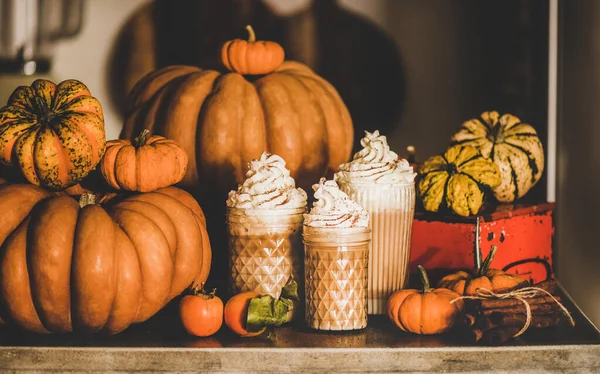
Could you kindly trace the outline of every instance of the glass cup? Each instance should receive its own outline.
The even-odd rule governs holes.
[[[304,242],[305,254],[304,258],[305,278],[305,319],[310,328],[320,330],[334,330],[338,331],[364,329],[367,325],[367,276],[370,236],[370,228],[352,228],[312,227],[304,225]]]
[[[303,256],[302,232],[303,213],[307,210],[303,207],[290,209],[253,209],[227,208],[227,223],[229,242],[229,251],[230,275],[229,282],[231,294],[249,291],[253,291],[263,294],[268,294],[275,298],[279,298],[281,291],[292,275],[298,284],[299,293],[303,288]]]
[[[340,189],[369,212],[372,239],[369,254],[368,285],[368,314],[387,314],[386,304],[388,299],[393,292],[406,287],[408,283],[411,237],[415,205],[415,189],[414,182],[405,183],[381,184],[363,183],[340,183]]]

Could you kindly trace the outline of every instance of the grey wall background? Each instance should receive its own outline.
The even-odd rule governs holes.
[[[570,292],[576,301],[598,327],[600,323],[600,290],[596,287],[600,282],[600,251],[598,237],[600,230],[600,219],[598,215],[600,208],[600,127],[598,123],[600,116],[600,24],[600,2],[592,0],[585,1],[565,1],[561,3],[562,12],[561,27],[562,33],[559,47],[561,52],[559,97],[562,104],[560,108],[558,146],[558,182],[557,191],[558,213],[556,227],[557,268],[559,279]]]

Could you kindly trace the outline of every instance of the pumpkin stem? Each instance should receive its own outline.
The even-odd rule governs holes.
[[[138,148],[139,148],[145,145],[148,137],[149,137],[150,133],[151,132],[147,129],[144,129],[134,141],[135,143],[135,147]]]
[[[36,106],[38,117],[38,122],[43,126],[47,126],[49,122],[53,119],[54,115],[53,113],[40,96],[34,96],[35,108]]]
[[[96,197],[94,194],[90,193],[85,193],[80,196],[79,203],[80,208],[82,208],[88,205],[96,204]]]
[[[446,170],[450,177],[458,173],[458,168],[455,163],[448,163],[446,166]]]
[[[419,265],[418,266],[418,270],[420,271],[420,275],[423,286],[423,293],[427,293],[431,291],[430,284],[427,274],[423,266]]]
[[[499,144],[504,143],[505,138],[504,135],[504,126],[499,123],[497,123],[490,132],[488,136],[488,140],[493,143],[495,144]]]
[[[485,275],[489,269],[492,262],[495,256],[497,250],[497,246],[492,246],[490,251],[484,260],[478,272],[478,275],[481,276]]]
[[[256,41],[256,38],[255,33],[253,29],[250,25],[247,25],[246,27],[246,31],[247,29],[249,35],[248,40],[248,42],[252,43]]]

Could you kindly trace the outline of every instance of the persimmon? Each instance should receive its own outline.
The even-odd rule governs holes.
[[[246,324],[248,313],[248,309],[251,299],[262,296],[259,293],[251,291],[243,292],[236,295],[229,299],[224,308],[224,319],[227,326],[235,333],[243,337],[252,337],[260,335],[265,331],[266,327],[256,332],[250,332],[246,330]]]
[[[181,300],[179,306],[179,313],[182,324],[188,333],[195,336],[204,337],[210,336],[217,332],[222,325],[224,312],[224,306],[222,300],[216,295],[214,290],[210,293],[206,293],[203,287],[199,289],[195,288],[190,294],[184,296]]]

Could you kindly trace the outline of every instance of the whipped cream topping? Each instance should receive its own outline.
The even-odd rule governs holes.
[[[246,174],[246,180],[235,190],[230,191],[226,203],[228,207],[250,209],[254,208],[267,209],[300,208],[306,206],[307,200],[307,195],[305,191],[300,188],[296,188],[294,179],[290,176],[290,172],[285,166],[285,161],[279,156],[263,152],[259,159],[254,160],[249,163],[249,169]]]
[[[413,170],[408,161],[399,157],[395,152],[391,151],[387,141],[386,136],[381,135],[377,129],[372,133],[365,131],[366,135],[361,141],[363,149],[355,154],[352,161],[340,165],[339,170],[333,178],[339,183],[365,182],[376,183],[409,183],[414,181],[416,174]]]
[[[319,184],[313,185],[315,201],[310,212],[304,215],[304,224],[308,226],[317,227],[341,227],[345,228],[354,227],[367,227],[369,223],[369,217],[368,212],[357,203],[349,198],[347,194],[340,190],[336,182],[332,180],[327,181],[322,177]]]

